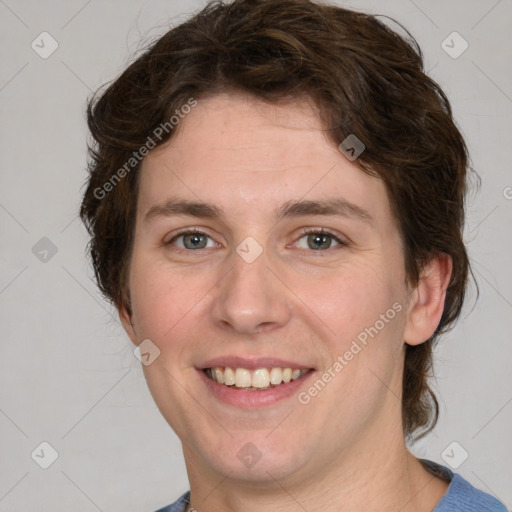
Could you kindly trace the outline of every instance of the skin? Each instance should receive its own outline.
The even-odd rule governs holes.
[[[326,136],[317,113],[304,101],[272,106],[249,97],[231,94],[200,100],[168,144],[152,151],[144,160],[141,171],[134,243],[129,276],[132,314],[118,307],[123,324],[134,345],[148,338],[160,349],[160,356],[144,369],[148,385],[160,412],[181,439],[191,488],[191,503],[198,511],[355,511],[431,511],[448,487],[446,483],[428,474],[406,448],[401,423],[401,384],[405,344],[420,344],[429,338],[440,320],[451,269],[450,257],[439,254],[424,270],[417,286],[407,285],[401,239],[383,182],[362,172],[355,162],[350,162]],[[224,355],[271,356],[308,363],[320,375],[350,348],[352,341],[396,303],[403,307],[315,398],[303,406],[295,395],[269,407],[246,411],[216,400],[200,378],[196,366],[207,359]],[[322,200],[335,197],[347,200],[370,213],[371,223],[358,217],[308,214],[276,221],[274,211],[290,200]],[[212,203],[224,212],[222,218],[161,215],[145,219],[148,210],[172,198]],[[327,238],[323,249],[311,249],[301,228],[322,228],[345,243],[337,245],[335,238]],[[248,235],[254,238],[264,251],[253,263],[247,263],[235,250]],[[191,250],[177,231],[191,227],[207,235],[207,248]],[[236,453],[249,441],[263,454],[251,469],[242,464]]]

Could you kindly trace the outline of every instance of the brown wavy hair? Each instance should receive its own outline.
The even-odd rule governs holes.
[[[431,372],[433,347],[439,335],[451,326],[461,312],[470,268],[462,236],[468,163],[467,147],[453,120],[449,101],[437,83],[425,74],[422,53],[416,41],[399,23],[395,31],[379,17],[309,0],[236,0],[230,3],[213,1],[198,14],[148,44],[132,64],[104,90],[99,89],[87,103],[87,121],[93,140],[89,145],[89,174],[80,214],[90,234],[89,248],[99,289],[117,306],[122,305],[130,312],[130,299],[127,280],[134,229],[140,162],[130,160],[159,125],[166,122],[193,98],[197,100],[226,92],[240,92],[273,103],[305,98],[316,106],[331,141],[337,145],[353,133],[367,146],[356,162],[362,170],[384,181],[402,238],[407,279],[411,285],[417,284],[422,267],[438,252],[449,254],[454,264],[441,320],[432,338],[417,346],[406,346],[402,406],[404,435],[419,438],[434,427],[439,413],[439,405],[428,381]],[[161,145],[176,133],[177,129],[167,132],[156,143]]]

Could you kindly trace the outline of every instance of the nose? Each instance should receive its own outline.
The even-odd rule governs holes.
[[[211,311],[215,322],[225,329],[229,329],[237,333],[248,335],[260,332],[267,332],[287,324],[291,317],[291,308],[289,291],[271,268],[264,252],[256,261],[248,263],[236,253],[232,254],[231,270],[219,284],[219,289]]]

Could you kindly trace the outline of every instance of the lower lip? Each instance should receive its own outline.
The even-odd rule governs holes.
[[[300,387],[306,384],[315,372],[311,370],[305,375],[299,379],[293,380],[288,383],[283,383],[275,387],[260,391],[249,391],[237,388],[234,386],[227,386],[214,381],[207,376],[203,370],[198,370],[201,378],[205,384],[216,398],[223,402],[240,408],[249,409],[256,409],[261,407],[270,406],[293,395],[297,394]]]

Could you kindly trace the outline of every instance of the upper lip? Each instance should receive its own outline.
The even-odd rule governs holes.
[[[198,366],[198,368],[203,370],[209,368],[219,367],[242,368],[253,370],[259,368],[271,368],[276,367],[298,369],[314,369],[310,364],[273,357],[252,357],[250,358],[238,356],[221,356],[206,361]]]

